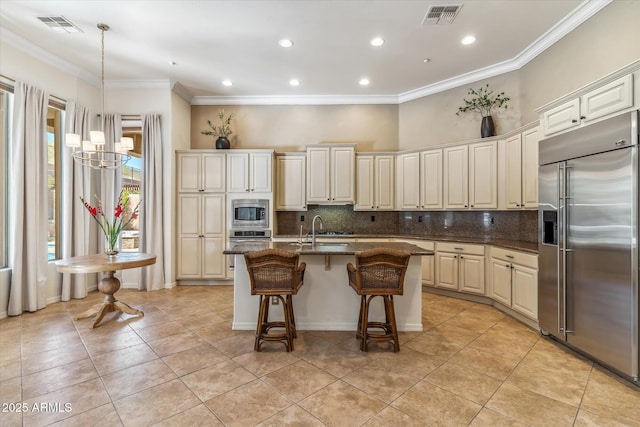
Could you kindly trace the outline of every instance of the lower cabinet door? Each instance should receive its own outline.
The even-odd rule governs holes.
[[[203,244],[202,273],[202,278],[225,278],[225,256],[221,253],[224,249],[224,239],[219,236],[206,236],[202,238]]]
[[[456,254],[444,252],[436,252],[436,286],[438,287],[455,290],[458,290],[458,255]]]
[[[519,265],[514,265],[512,272],[512,308],[517,311],[537,321],[538,305],[538,294],[537,290],[538,286],[538,275],[537,270]]]
[[[479,294],[485,294],[485,279],[484,256],[461,254],[459,257],[459,290]]]
[[[493,258],[491,259],[491,269],[493,281],[492,292],[491,296],[495,300],[507,306],[511,306],[511,267],[509,263]]]
[[[197,234],[192,236],[179,236],[178,267],[177,276],[180,278],[201,278],[201,269],[200,271],[202,256],[201,252],[202,248],[202,240]]]

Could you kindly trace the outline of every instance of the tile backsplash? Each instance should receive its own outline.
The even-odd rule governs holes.
[[[388,235],[403,235],[486,238],[533,242],[537,242],[537,211],[424,211],[418,212],[354,211],[352,205],[310,205],[307,211],[289,212],[276,212],[277,235],[297,235],[302,224],[304,234],[311,231],[313,216],[321,215],[325,231],[351,231],[355,234]]]

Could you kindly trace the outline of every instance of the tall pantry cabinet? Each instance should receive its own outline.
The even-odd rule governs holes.
[[[177,279],[224,279],[226,272],[223,252],[225,245],[225,215],[226,209],[225,196],[226,186],[225,173],[226,159],[224,155],[211,150],[189,150],[175,153],[178,172],[178,194]]]

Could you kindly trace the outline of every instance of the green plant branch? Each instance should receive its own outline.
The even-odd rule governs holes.
[[[483,117],[490,116],[494,110],[503,109],[507,109],[510,98],[505,96],[504,92],[501,92],[494,95],[494,91],[490,90],[488,84],[476,90],[471,87],[466,94],[474,96],[470,99],[463,99],[465,105],[458,108],[456,115],[467,112],[477,112]]]

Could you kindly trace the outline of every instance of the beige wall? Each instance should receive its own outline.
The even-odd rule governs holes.
[[[219,122],[217,115],[221,107],[227,113],[235,113],[231,128],[234,132],[230,139],[232,148],[273,148],[280,152],[293,151],[303,151],[306,145],[323,142],[357,142],[359,151],[374,151],[395,150],[398,146],[398,105],[329,105],[311,106],[301,106],[193,106],[191,120],[191,148],[215,148],[215,138],[203,135],[199,132],[208,128],[207,123],[208,118],[215,124]]]
[[[403,150],[423,147],[458,141],[462,141],[480,138],[480,128],[481,118],[480,114],[467,112],[456,115],[459,106],[463,106],[463,98],[471,98],[466,94],[469,88],[478,89],[488,82],[491,89],[498,93],[504,91],[506,96],[510,97],[507,110],[503,110],[493,116],[497,134],[508,132],[521,126],[519,97],[520,86],[517,72],[511,72],[486,80],[449,90],[401,104],[399,110],[399,149]]]
[[[525,66],[520,72],[523,124],[537,119],[535,109],[600,78],[635,61],[640,59],[640,0],[615,0],[614,1]]]

